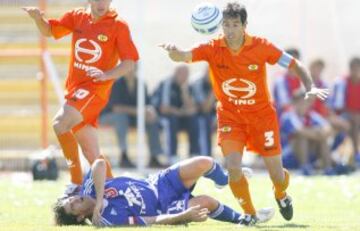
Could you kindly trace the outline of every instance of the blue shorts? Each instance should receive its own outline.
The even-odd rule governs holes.
[[[174,214],[182,212],[188,208],[188,202],[191,195],[191,189],[186,188],[183,183],[180,177],[179,172],[179,166],[172,166],[151,177],[151,181],[156,187],[158,191],[159,205],[162,214]]]

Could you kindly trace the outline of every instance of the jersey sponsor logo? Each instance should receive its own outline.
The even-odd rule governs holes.
[[[99,34],[97,37],[98,40],[102,42],[107,42],[108,40],[108,36],[107,36],[103,34]]]
[[[240,78],[232,78],[227,80],[222,83],[222,89],[225,94],[229,97],[229,102],[231,102],[236,105],[252,105],[256,103],[255,99],[251,99],[256,93],[257,89],[255,83],[251,82],[251,81]],[[240,87],[232,85],[236,82],[241,82],[245,84],[247,86],[243,87]],[[237,92],[241,92],[246,93],[245,95],[238,97],[235,93]]]
[[[129,181],[129,185],[125,190],[125,191],[121,190],[120,189],[119,194],[124,197],[127,201],[128,205],[131,207],[135,206],[139,206],[140,208],[140,215],[143,214],[145,214],[146,210],[146,205],[143,197],[141,194],[139,189],[135,185],[130,182]]]
[[[82,39],[78,39],[75,44],[75,57],[78,62],[86,63],[87,64],[91,64],[96,62],[101,58],[102,54],[102,50],[100,45],[94,41],[90,39],[80,38]],[[93,49],[88,49],[81,46],[85,43],[89,43],[92,45]],[[84,60],[82,57],[81,59],[81,54],[86,54],[92,56],[91,58]]]
[[[250,71],[254,71],[258,70],[258,65],[254,64],[252,64],[248,66],[248,68]]]
[[[104,194],[105,197],[108,198],[114,198],[118,196],[119,194],[117,190],[115,189],[117,188],[112,187],[110,188],[105,189]]]

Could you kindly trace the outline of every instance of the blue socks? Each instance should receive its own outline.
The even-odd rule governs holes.
[[[215,182],[216,185],[222,187],[226,186],[228,183],[228,175],[225,171],[218,163],[214,161],[213,167],[206,173],[205,172],[204,177],[208,178]]]
[[[241,214],[237,212],[225,205],[219,203],[219,205],[217,209],[209,214],[209,217],[215,220],[226,222],[235,223],[239,223],[239,219],[241,215]]]

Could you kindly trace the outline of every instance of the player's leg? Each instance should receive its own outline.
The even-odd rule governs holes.
[[[360,164],[360,156],[359,145],[360,123],[360,115],[358,115],[354,113],[349,113],[349,119],[351,127],[350,132],[350,136],[353,149],[353,155],[352,160],[354,166],[358,161]]]
[[[69,168],[71,179],[72,184],[76,185],[80,185],[82,182],[82,174],[78,150],[78,145],[76,140],[71,130],[71,128],[83,121],[83,117],[81,113],[75,108],[67,104],[65,104],[57,113],[53,121],[53,128],[56,134]]]
[[[209,196],[203,195],[199,195],[201,196],[196,196],[190,199],[189,202],[188,207],[191,207],[199,205],[203,208],[207,208],[209,211],[209,217],[215,220],[226,222],[235,223],[235,224],[239,223],[239,221],[241,214],[237,212],[229,207],[221,203],[215,199]]]
[[[280,212],[285,220],[291,220],[293,216],[293,212],[292,201],[291,196],[287,195],[286,191],[289,185],[290,176],[288,171],[283,168],[282,162],[281,155],[274,156],[264,157],[264,161],[269,173],[271,179],[273,183],[273,187],[276,200],[280,209]]]
[[[269,107],[258,113],[250,126],[250,131],[254,131],[253,132],[249,140],[249,148],[262,155],[269,174],[272,181],[276,200],[280,208],[281,215],[287,220],[290,220],[293,215],[293,211],[291,199],[286,193],[289,183],[289,174],[287,170],[283,168],[281,153],[282,152],[281,147],[279,126],[275,109],[271,107]]]
[[[207,208],[209,210],[209,214],[208,216],[212,219],[224,222],[228,222],[237,224],[240,222],[241,218],[241,214],[224,204],[209,196],[205,195],[199,195],[201,196],[196,196],[190,199],[189,202],[188,207],[190,207],[200,205],[202,209],[203,208]],[[263,208],[256,212],[258,213],[261,222],[266,222],[270,220],[274,216],[275,212],[273,208]]]
[[[249,119],[244,117],[241,113],[225,110],[218,106],[217,110],[218,126],[217,130],[218,136],[218,144],[220,145],[225,161],[225,166],[228,171],[229,177],[229,185],[234,196],[242,208],[245,214],[241,218],[239,223],[243,225],[251,225],[257,222],[256,212],[251,198],[248,181],[243,173],[241,168],[243,151],[249,137],[248,130],[248,123]]]
[[[195,157],[182,161],[174,166],[178,166],[180,178],[186,188],[190,188],[193,187],[200,177],[204,176],[214,181],[218,185],[225,186],[228,182],[228,176],[220,165],[210,157],[198,156],[200,157]]]
[[[310,146],[310,142],[308,138],[298,134],[294,134],[292,138],[291,143],[292,148],[296,158],[298,160],[301,171],[303,175],[312,175],[314,171],[313,167],[309,162]]]
[[[248,181],[242,171],[241,167],[243,151],[245,145],[241,141],[229,140],[224,140],[220,142],[222,152],[225,157],[225,165],[229,173],[229,184],[233,194],[236,199],[237,199],[245,214],[240,218],[240,224],[248,226],[257,223],[256,212],[251,198]]]
[[[75,136],[80,146],[85,157],[90,164],[91,165],[95,160],[100,158],[105,160],[106,162],[106,171],[107,178],[113,178],[111,166],[109,162],[104,156],[100,154],[100,150],[97,133],[97,129],[94,127],[90,125],[84,125],[84,126],[75,132]]]

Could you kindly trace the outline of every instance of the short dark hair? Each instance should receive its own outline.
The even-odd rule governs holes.
[[[64,199],[59,199],[55,204],[53,207],[54,216],[55,222],[55,224],[60,226],[67,225],[84,225],[86,224],[85,221],[78,221],[77,216],[71,214],[67,214],[64,207]]]
[[[351,59],[350,62],[350,69],[353,69],[356,65],[360,66],[360,58],[359,57],[355,57]]]
[[[296,48],[289,48],[284,51],[293,57],[297,59],[301,59],[301,55],[299,50]]]
[[[245,25],[247,22],[247,13],[246,9],[244,5],[239,3],[240,2],[229,2],[225,7],[223,10],[223,17],[226,18],[236,18],[240,17],[240,19],[243,25]]]

